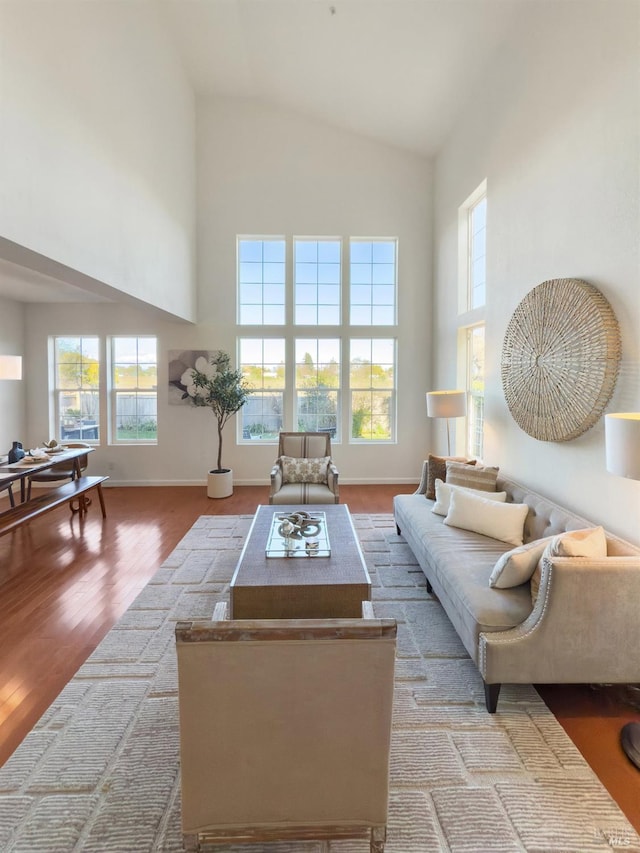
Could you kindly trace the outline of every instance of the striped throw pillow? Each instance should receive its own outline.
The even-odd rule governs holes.
[[[482,491],[495,491],[497,478],[499,471],[499,467],[487,466],[472,466],[457,462],[451,461],[446,462],[446,482],[451,485],[464,487]]]

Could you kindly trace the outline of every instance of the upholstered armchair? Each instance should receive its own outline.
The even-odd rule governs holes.
[[[386,834],[396,632],[396,620],[375,618],[370,602],[363,602],[363,619],[226,621],[226,604],[217,605],[212,621],[177,623],[176,638],[178,668],[183,842],[186,850],[197,851],[204,844],[367,838],[372,853],[383,852]]]
[[[331,458],[331,438],[329,433],[319,432],[281,432],[279,438],[278,458],[274,464],[270,474],[269,504],[314,504],[339,503],[339,472]]]

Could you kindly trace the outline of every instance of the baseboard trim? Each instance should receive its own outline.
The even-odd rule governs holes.
[[[116,480],[110,475],[109,481],[104,484],[104,488],[123,487],[141,487],[196,486],[206,488],[206,480],[151,480],[139,481],[135,480],[129,481]],[[340,479],[340,485],[360,485],[365,486],[388,485],[416,485],[420,482],[419,478],[396,478],[356,479]],[[235,479],[234,486],[264,486],[267,490],[270,484],[264,480],[249,479],[243,480]]]

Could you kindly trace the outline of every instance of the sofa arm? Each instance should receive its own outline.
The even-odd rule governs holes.
[[[336,503],[339,493],[339,472],[336,466],[333,462],[330,462],[328,466],[327,477],[327,483],[329,488],[336,498]]]
[[[424,460],[422,466],[421,479],[419,484],[416,490],[413,494],[419,494],[426,495],[428,483],[428,477],[429,465],[428,460]]]
[[[588,558],[560,557],[543,559],[539,594],[532,613],[521,625],[507,631],[481,633],[479,639],[479,669],[486,683],[640,683],[640,620],[638,610],[640,598],[640,555],[624,557]]]
[[[283,475],[281,463],[278,460],[273,466],[270,472],[270,498],[274,496],[282,488],[283,480]]]

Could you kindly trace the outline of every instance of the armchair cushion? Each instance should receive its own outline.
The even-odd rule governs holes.
[[[283,483],[317,483],[326,484],[328,480],[328,466],[330,461],[330,457],[308,458],[299,458],[287,456],[280,456],[282,466],[283,476]]]

